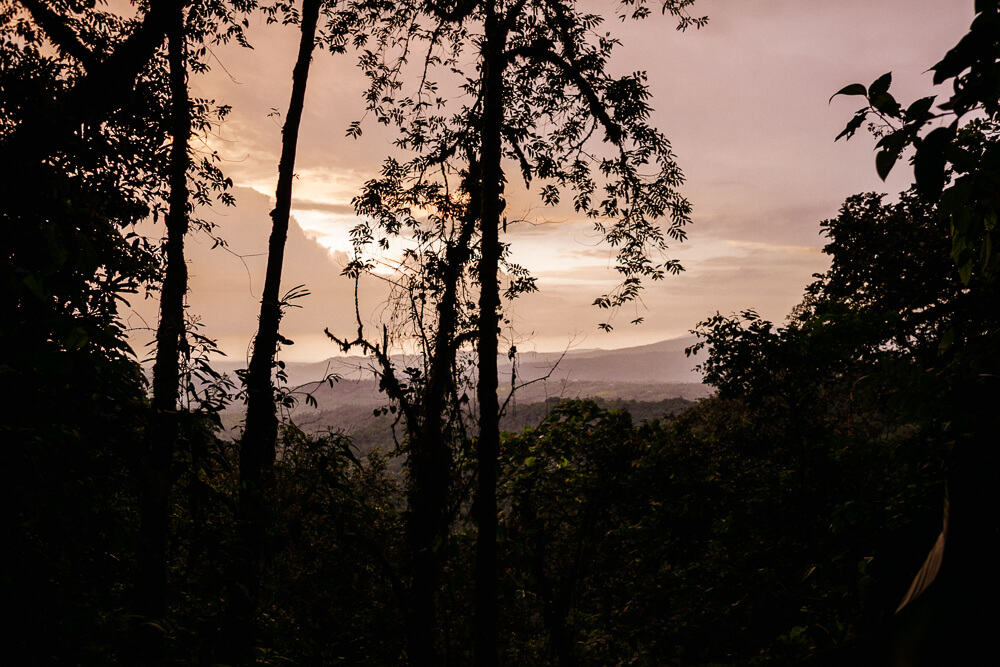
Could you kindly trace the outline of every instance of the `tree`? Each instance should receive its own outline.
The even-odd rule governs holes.
[[[132,606],[128,573],[108,565],[106,554],[122,553],[127,564],[136,547],[131,519],[120,498],[134,498],[136,453],[131,444],[141,439],[145,408],[145,381],[128,344],[118,310],[122,300],[158,279],[159,261],[153,246],[131,230],[161,197],[165,172],[162,150],[168,136],[160,122],[166,72],[156,54],[162,38],[159,9],[129,19],[89,6],[5,3],[0,14],[0,84],[1,216],[6,231],[2,245],[2,382],[23,392],[23,403],[4,405],[3,438],[13,450],[4,470],[9,477],[11,521],[7,539],[14,561],[8,569],[12,601],[21,611],[14,635],[27,646],[50,643],[53,659],[70,663],[86,659],[88,638],[98,634],[116,607]],[[43,617],[60,619],[44,640],[38,639]],[[109,54],[98,62],[91,53]],[[89,99],[105,92],[108,99]]]
[[[479,528],[477,568],[477,663],[493,664],[496,650],[496,472],[499,450],[497,353],[501,302],[500,269],[507,246],[499,240],[503,221],[504,160],[515,160],[526,182],[543,181],[540,195],[545,203],[556,204],[563,190],[573,191],[575,210],[595,219],[595,226],[617,253],[617,268],[624,278],[618,289],[597,299],[599,307],[614,308],[636,298],[644,278],[656,280],[681,269],[675,260],[656,261],[652,257],[667,250],[667,239],[682,240],[690,206],[675,190],[682,180],[666,137],[646,123],[650,112],[644,73],[615,78],[604,71],[616,40],[595,33],[603,17],[586,13],[570,2],[508,2],[395,5],[392,18],[375,35],[376,47],[362,58],[372,80],[368,100],[379,121],[403,127],[399,146],[429,155],[418,167],[422,170],[473,150],[479,174],[479,231],[477,335],[476,339],[479,434],[477,441],[477,488],[472,510]],[[399,74],[416,42],[427,42],[421,79],[412,97],[400,92]],[[454,74],[470,101],[450,113],[432,73],[435,65]],[[681,28],[705,22],[686,14],[691,1],[666,2],[661,9],[679,18]],[[476,50],[477,72],[471,77],[455,67],[458,55],[470,47]],[[622,4],[621,18],[643,18],[651,12],[644,2]],[[508,296],[533,287],[531,279],[514,274]],[[612,147],[607,157],[590,148],[601,138]],[[380,55],[395,49],[403,53],[392,59]],[[662,216],[670,219],[665,230],[656,223]],[[655,173],[650,178],[639,175],[647,166]],[[547,133],[546,122],[559,129]]]
[[[986,304],[995,291],[998,256],[994,240],[998,210],[996,194],[1000,185],[1000,94],[1000,4],[994,0],[977,0],[971,30],[933,67],[935,86],[951,81],[952,94],[935,108],[936,96],[921,98],[904,108],[890,93],[891,72],[880,77],[868,87],[851,83],[836,94],[865,96],[866,105],[856,113],[840,136],[850,137],[872,117],[871,129],[877,137],[876,170],[884,179],[904,151],[912,147],[915,188],[949,220],[952,256],[957,274],[975,301]],[[950,338],[943,341],[944,355],[936,370],[937,382],[952,401],[948,411],[954,416],[947,438],[952,448],[945,527],[939,541],[944,557],[927,559],[940,565],[936,574],[921,570],[907,601],[912,601],[933,582],[939,582],[925,605],[934,610],[936,627],[927,646],[917,652],[936,656],[950,644],[973,652],[987,634],[980,617],[951,614],[947,607],[964,608],[984,592],[976,573],[987,567],[984,546],[997,536],[981,530],[984,521],[996,511],[997,497],[984,470],[994,470],[998,462],[992,443],[998,428],[992,396],[996,394],[997,361],[993,307],[975,310],[969,331],[979,334],[952,351]],[[962,327],[956,324],[950,336],[959,337]]]
[[[169,505],[170,471],[177,433],[176,415],[179,395],[179,354],[184,331],[184,297],[187,290],[187,269],[184,259],[184,238],[188,229],[188,145],[191,133],[186,57],[186,37],[183,3],[177,3],[170,13],[167,41],[170,95],[170,136],[168,209],[165,218],[167,237],[165,248],[165,272],[161,288],[160,317],[156,334],[156,356],[153,368],[152,405],[154,413],[149,436],[143,479],[142,532],[140,544],[137,586],[138,611],[147,619],[162,619],[166,617],[167,573],[166,568],[169,525]],[[147,641],[152,653],[158,652],[154,641]]]
[[[603,616],[592,625],[581,619],[593,611],[592,600],[607,592],[600,578],[621,576],[626,558],[616,559],[618,555],[632,551],[624,536],[632,525],[634,502],[651,490],[638,484],[647,444],[634,428],[628,413],[603,411],[591,400],[558,404],[539,426],[504,440],[502,499],[510,508],[502,522],[507,534],[505,547],[512,560],[505,565],[506,578],[515,580],[518,587],[531,592],[534,604],[541,608],[542,623],[548,636],[548,653],[560,667],[590,662],[606,662],[631,658],[585,644],[585,634],[612,620]],[[528,596],[504,596],[514,600]]]
[[[222,42],[234,39],[248,47],[242,32],[244,26],[224,3],[209,0],[175,4],[171,11],[167,33],[167,60],[169,91],[169,125],[170,143],[164,219],[166,238],[163,248],[164,275],[160,288],[160,304],[151,395],[153,414],[147,437],[147,451],[143,465],[142,520],[137,588],[138,614],[148,619],[161,619],[166,617],[167,572],[167,541],[169,533],[170,490],[173,480],[171,465],[177,448],[179,404],[183,384],[182,363],[192,355],[187,334],[185,298],[189,286],[183,242],[190,227],[209,229],[211,225],[191,215],[195,204],[209,205],[209,191],[215,190],[221,202],[232,205],[233,200],[228,191],[231,183],[216,166],[217,154],[197,161],[193,159],[190,143],[195,133],[204,134],[213,121],[224,119],[226,108],[213,108],[208,100],[190,100],[188,73],[207,70],[204,45],[208,41]],[[253,5],[252,0],[233,3],[237,13],[249,10]],[[151,651],[156,643],[148,641]]]
[[[381,178],[369,181],[355,203],[357,212],[374,220],[380,233],[405,228],[413,233],[414,246],[407,248],[394,276],[390,298],[395,312],[406,323],[400,332],[383,326],[383,339],[374,343],[366,338],[359,310],[357,338],[348,341],[326,332],[345,352],[357,346],[376,360],[381,389],[386,393],[404,426],[403,443],[408,474],[406,528],[409,550],[406,600],[407,654],[413,664],[437,663],[437,596],[451,525],[463,498],[456,486],[454,463],[458,449],[467,441],[463,365],[457,353],[473,333],[469,288],[471,263],[479,245],[474,237],[478,219],[478,167],[470,154],[468,171],[458,174],[462,184],[456,191],[419,177],[409,184],[404,175],[415,167],[403,168],[391,159],[387,161]],[[364,250],[374,240],[376,231],[370,223],[361,223],[353,232],[359,257],[344,270],[357,283],[374,265],[362,259]],[[408,339],[415,341],[420,355],[419,364],[404,358],[402,370],[392,358],[392,349]],[[427,212],[425,221],[413,215],[413,209]]]
[[[777,327],[750,310],[733,317],[718,315],[698,324],[696,349],[708,348],[708,357],[700,366],[708,382],[718,387],[720,400],[740,402],[749,413],[750,429],[761,442],[747,447],[750,454],[787,473],[779,483],[793,501],[783,517],[796,539],[820,548],[800,546],[804,558],[854,565],[864,549],[871,557],[863,568],[866,597],[850,603],[864,609],[850,629],[870,656],[883,655],[892,627],[910,622],[892,618],[909,582],[906,577],[920,564],[913,556],[930,545],[941,516],[932,499],[939,493],[958,437],[954,424],[967,424],[979,406],[955,402],[964,380],[956,368],[964,365],[995,328],[995,316],[989,315],[996,297],[966,287],[953,269],[948,218],[911,189],[892,204],[872,193],[848,197],[836,218],[822,222],[832,266],[808,287],[803,302],[793,310],[784,326]],[[814,584],[830,606],[834,595],[853,596],[842,592],[851,572],[827,570],[828,584]],[[957,648],[927,645],[929,660],[942,660]],[[817,641],[807,622],[795,624],[805,645]],[[947,618],[934,619],[937,630],[951,626]],[[839,534],[856,542],[853,546],[840,542]]]
[[[252,660],[254,618],[258,583],[264,556],[268,522],[267,506],[278,433],[275,391],[272,375],[279,344],[292,344],[278,333],[283,308],[295,291],[281,298],[280,283],[290,214],[297,144],[310,65],[317,40],[320,12],[328,19],[329,32],[318,35],[333,52],[342,51],[345,28],[340,21],[344,16],[333,11],[333,5],[322,0],[303,0],[301,15],[290,4],[278,3],[269,10],[269,20],[284,12],[284,22],[300,24],[299,46],[292,77],[292,91],[282,131],[282,149],[279,161],[275,208],[271,211],[272,227],[268,248],[268,257],[257,332],[254,338],[252,355],[245,377],[247,411],[245,428],[241,440],[239,518],[242,553],[232,600],[233,627],[229,650],[231,659],[239,665]]]
[[[39,0],[25,0],[24,6],[63,56],[83,56],[87,61],[81,75],[77,77],[56,96],[37,103],[32,116],[24,119],[3,138],[2,150],[9,155],[17,156],[29,165],[49,158],[69,141],[81,122],[90,123],[100,120],[121,108],[132,95],[137,77],[151,61],[166,35],[171,4],[165,0],[153,0],[141,20],[134,23],[127,37],[111,41],[118,46],[106,56],[100,60],[84,55],[88,50],[71,28],[60,23],[58,13]],[[3,183],[23,183],[13,160],[6,160],[0,174]],[[22,19],[16,22],[18,32],[36,33],[35,29]]]
[[[397,477],[386,469],[387,458],[375,451],[362,458],[346,435],[332,432],[308,436],[291,425],[284,425],[279,442],[279,457],[275,465],[276,542],[274,564],[264,582],[264,631],[271,661],[293,664],[397,664],[405,638],[404,633],[386,630],[402,626],[402,584],[398,571],[403,543],[403,532],[398,509],[403,504]]]
[[[935,86],[951,81],[953,91],[950,97],[936,106],[937,96],[922,97],[904,108],[890,93],[892,74],[885,73],[867,87],[858,83],[848,85],[834,95],[864,96],[868,104],[857,112],[838,137],[851,138],[867,121],[877,140],[876,171],[884,179],[907,148],[914,148],[910,161],[913,166],[916,187],[923,197],[938,204],[950,221],[952,229],[952,254],[963,281],[967,284],[975,272],[992,278],[998,265],[993,236],[998,212],[994,195],[1000,184],[998,169],[998,123],[1000,119],[1000,36],[1000,4],[994,0],[976,0],[976,15],[968,33],[931,69]]]
[[[61,55],[53,63],[66,91],[47,99],[24,98],[35,112],[21,119],[4,138],[6,148],[15,151],[31,132],[39,112],[46,114],[86,95],[105,95],[90,109],[65,108],[65,122],[83,121],[83,128],[64,135],[58,126],[37,145],[24,146],[22,170],[7,186],[16,187],[27,174],[46,180],[45,169],[55,165],[71,174],[74,160],[106,160],[116,167],[108,184],[122,196],[137,200],[133,215],[164,216],[169,236],[160,258],[165,269],[152,396],[154,422],[145,432],[146,452],[136,458],[139,495],[140,527],[133,606],[140,618],[162,620],[166,615],[166,583],[169,495],[172,461],[178,429],[177,414],[181,380],[180,357],[185,351],[184,295],[187,288],[182,244],[190,213],[189,193],[200,204],[208,204],[214,195],[231,204],[227,181],[215,164],[214,154],[197,161],[189,156],[192,131],[203,132],[226,111],[207,100],[189,99],[186,82],[189,62],[197,69],[199,54],[188,54],[188,41],[234,37],[242,40],[242,25],[234,21],[228,6],[219,3],[171,4],[161,26],[168,34],[166,55],[151,34],[135,42],[160,20],[155,6],[140,21],[119,19],[107,12],[86,7],[28,0],[22,3],[26,14],[11,24],[27,41],[20,55],[22,63],[35,54],[36,45],[47,42]],[[93,205],[70,193],[63,212],[43,212],[41,226],[61,227]],[[129,232],[122,245],[108,244],[106,261],[154,250],[147,240]],[[140,273],[112,287],[112,299],[137,290],[144,282],[147,290],[156,288],[157,273]],[[159,631],[138,641],[145,658],[157,660]],[[99,57],[118,41],[134,61],[124,62],[117,52],[103,59]],[[116,308],[107,310],[113,324],[107,329],[121,335]],[[84,265],[83,283],[107,270],[99,267],[89,274]],[[111,130],[103,134],[94,129],[111,119]],[[216,34],[219,23],[228,24],[226,34]],[[32,229],[38,221],[23,220],[21,225]],[[97,201],[109,194],[96,188]],[[95,151],[94,158],[85,158],[86,151]],[[108,69],[114,61],[120,61],[115,70]],[[90,146],[80,142],[89,135]],[[91,230],[82,230],[84,240]],[[82,314],[69,312],[70,319]],[[157,626],[144,624],[146,631]]]
[[[749,309],[732,318],[718,314],[700,323],[695,333],[701,340],[688,350],[689,354],[708,348],[711,354],[699,365],[707,382],[717,387],[723,397],[780,391],[794,401],[814,401],[786,377],[804,364],[812,365],[816,371],[810,383],[832,375],[845,375],[844,359],[867,365],[893,359],[927,368],[939,363],[942,344],[964,346],[984,332],[964,322],[985,305],[967,290],[951,269],[948,226],[936,207],[911,190],[901,194],[897,203],[885,203],[885,195],[866,193],[847,197],[837,217],[820,222],[821,231],[829,240],[823,251],[832,258],[830,268],[806,288],[803,301],[792,311],[785,326],[779,328]]]

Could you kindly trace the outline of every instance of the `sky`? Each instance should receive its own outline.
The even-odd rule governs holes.
[[[779,323],[799,300],[812,275],[827,268],[819,222],[835,216],[845,197],[862,191],[898,192],[910,182],[908,166],[901,162],[885,184],[875,175],[872,138],[861,132],[850,142],[833,140],[859,105],[858,98],[828,99],[846,83],[867,83],[892,70],[896,97],[906,101],[934,92],[927,71],[967,30],[974,8],[970,0],[698,0],[693,12],[710,18],[705,28],[678,33],[669,17],[654,16],[641,23],[605,25],[624,42],[610,62],[613,73],[646,70],[652,93],[653,123],[668,136],[687,180],[681,191],[694,205],[687,241],[670,249],[686,271],[646,287],[641,303],[616,315],[612,334],[597,330],[606,315],[589,304],[616,283],[611,250],[600,246],[591,224],[565,209],[548,210],[527,192],[510,191],[507,216],[525,221],[507,228],[516,259],[538,277],[539,292],[515,302],[506,336],[524,350],[633,346],[685,335],[701,320],[718,311],[727,314],[750,307]],[[190,237],[190,309],[230,358],[243,359],[255,328],[280,148],[281,114],[287,106],[298,35],[294,27],[270,25],[254,18],[249,34],[254,50],[228,46],[213,48],[210,72],[191,79],[196,94],[233,106],[231,115],[198,150],[217,149],[226,174],[234,180],[237,207],[203,211],[231,247],[213,250],[205,235]],[[286,360],[315,360],[337,354],[322,328],[349,335],[354,332],[353,285],[339,274],[350,250],[348,231],[357,221],[350,203],[363,181],[377,174],[381,161],[394,153],[390,134],[368,121],[357,141],[344,136],[350,121],[363,118],[364,79],[356,69],[356,56],[316,52],[310,76],[298,153],[290,237],[282,289],[304,283],[311,292],[283,321],[282,334],[297,343],[281,353]],[[384,314],[384,290],[374,280],[361,286],[361,313],[372,324]],[[129,320],[137,348],[149,335],[143,328],[155,322],[156,302],[135,302]],[[614,4],[590,0],[595,12]],[[636,315],[645,320],[640,326],[628,324]]]

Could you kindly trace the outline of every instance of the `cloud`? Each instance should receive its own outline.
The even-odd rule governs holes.
[[[695,10],[712,18],[706,29],[677,34],[668,18],[656,16],[645,22],[607,25],[624,43],[610,61],[614,73],[647,70],[652,91],[653,122],[668,135],[687,178],[683,191],[695,205],[688,243],[671,246],[669,254],[682,259],[687,271],[649,286],[638,308],[619,312],[612,336],[597,335],[595,325],[607,315],[590,307],[594,297],[616,284],[612,250],[600,247],[592,223],[573,211],[569,200],[546,208],[511,170],[506,192],[513,257],[537,274],[542,291],[519,300],[512,308],[514,336],[533,337],[539,349],[561,349],[573,337],[604,348],[631,345],[681,335],[708,314],[757,307],[764,316],[780,320],[799,299],[812,274],[826,268],[818,222],[834,216],[846,195],[871,190],[894,192],[905,187],[911,177],[901,165],[884,184],[875,175],[871,140],[862,136],[849,143],[832,141],[856,107],[848,100],[827,101],[832,92],[853,81],[868,82],[891,68],[900,99],[914,99],[929,90],[929,75],[923,74],[967,29],[973,3],[950,0],[819,1],[777,0],[751,3],[699,0]],[[244,355],[255,325],[281,137],[281,114],[287,105],[297,41],[296,26],[265,26],[257,16],[249,33],[256,49],[249,51],[231,45],[212,48],[221,66],[193,79],[197,94],[234,106],[231,117],[208,142],[223,158],[222,166],[240,187],[238,208],[211,212],[231,250],[209,250],[210,240],[193,234],[188,243],[192,279],[189,303],[232,356]],[[348,122],[365,117],[361,95],[365,82],[355,67],[355,57],[316,53],[309,82],[297,162],[293,212],[298,221],[290,230],[283,288],[305,283],[313,294],[285,316],[283,332],[297,343],[285,352],[287,358],[323,357],[335,352],[322,333],[324,325],[343,332],[353,331],[353,284],[339,274],[350,250],[349,229],[357,220],[349,203],[366,179],[377,175],[384,157],[397,154],[388,129],[366,121],[360,140],[345,138]],[[380,316],[387,291],[377,280],[361,285],[362,317],[373,320]],[[155,323],[155,301],[137,304],[138,313]],[[646,319],[640,328],[627,325],[637,315]]]
[[[204,333],[218,339],[223,349],[230,356],[240,360],[246,353],[256,328],[271,223],[269,213],[273,205],[270,199],[250,189],[236,188],[237,207],[212,209],[205,216],[217,224],[215,233],[227,240],[228,248],[212,248],[212,240],[203,234],[193,233],[187,238],[186,253],[189,264],[190,288],[187,300],[190,312],[201,318],[205,326]],[[288,309],[282,321],[281,333],[297,343],[284,351],[283,357],[292,360],[306,360],[327,357],[338,352],[323,333],[324,326],[345,334],[355,333],[354,282],[340,274],[348,258],[344,252],[331,252],[307,235],[294,219],[290,222],[281,287],[283,294],[296,285],[304,285],[311,294],[295,303],[302,307]],[[380,280],[362,280],[359,293],[366,315],[373,311],[372,305],[385,302],[386,291]],[[157,304],[155,299],[133,304],[135,323],[156,321]],[[137,330],[133,335],[133,346],[141,350],[149,333]],[[147,232],[160,233],[148,227]]]
[[[354,215],[354,207],[349,204],[320,202],[297,198],[293,198],[292,205],[296,210],[326,213],[333,213],[339,215]]]

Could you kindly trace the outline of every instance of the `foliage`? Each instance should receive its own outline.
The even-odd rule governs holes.
[[[940,483],[921,461],[932,441],[925,434],[905,430],[868,436],[863,426],[878,426],[877,415],[858,415],[850,432],[844,425],[813,440],[806,487],[800,487],[800,445],[787,436],[788,419],[776,424],[771,415],[739,399],[710,398],[674,419],[635,427],[626,414],[606,411],[589,402],[566,403],[540,425],[506,440],[503,535],[503,615],[510,662],[573,664],[710,664],[805,663],[812,659],[861,660],[858,647],[873,639],[892,610],[914,557],[906,549],[921,542],[936,519],[936,504],[925,492]]]
[[[951,81],[952,95],[935,107],[937,95],[918,99],[904,108],[890,93],[891,73],[884,74],[867,87],[856,83],[841,89],[836,95],[858,95],[866,98],[867,106],[857,112],[840,135],[849,138],[867,121],[872,120],[872,132],[878,137],[876,163],[878,174],[884,179],[907,148],[914,147],[911,160],[917,190],[929,201],[938,202],[941,210],[949,219],[952,235],[952,255],[963,282],[968,283],[974,274],[995,275],[998,259],[994,236],[998,214],[995,194],[1000,187],[1000,140],[998,136],[1000,71],[1000,4],[996,0],[976,0],[976,14],[968,33],[931,68],[935,86]]]
[[[135,560],[136,442],[145,428],[145,380],[127,344],[118,311],[122,298],[156,279],[159,265],[154,247],[130,229],[150,212],[148,202],[158,199],[165,133],[158,120],[165,82],[162,68],[151,68],[134,84],[135,96],[150,99],[140,107],[133,99],[97,122],[76,122],[72,114],[61,120],[71,128],[59,148],[41,161],[11,139],[55,100],[61,100],[85,74],[80,62],[45,45],[45,35],[27,20],[19,6],[5,3],[0,11],[0,145],[5,171],[0,182],[0,224],[4,229],[0,275],[0,381],[18,397],[0,406],[0,437],[7,451],[3,464],[5,506],[10,509],[3,523],[9,561],[4,564],[3,588],[17,614],[11,630],[12,651],[36,656],[39,663],[107,664],[106,647],[120,643]],[[75,27],[80,40],[93,50],[108,49],[136,26],[105,10],[81,7]]]
[[[609,57],[619,41],[598,31],[606,18],[569,3],[543,1],[498,4],[506,39],[502,65],[506,106],[501,128],[503,159],[517,165],[519,175],[545,205],[556,205],[568,191],[575,211],[594,220],[595,229],[616,253],[616,269],[623,278],[618,288],[594,301],[601,308],[615,308],[637,298],[644,280],[657,280],[682,269],[677,261],[664,257],[670,241],[683,241],[691,207],[676,189],[684,182],[667,138],[648,123],[651,110],[645,72],[616,77],[607,72]],[[367,95],[370,111],[378,122],[399,127],[398,148],[415,153],[410,163],[386,162],[385,181],[369,183],[363,213],[371,214],[370,195],[386,189],[386,181],[398,192],[409,179],[418,191],[441,172],[436,187],[446,191],[451,158],[463,159],[474,146],[483,111],[484,56],[479,54],[475,76],[459,66],[470,50],[481,48],[485,10],[476,3],[459,3],[453,8],[435,8],[426,16],[424,3],[394,3],[391,17],[374,27],[371,37],[359,36],[356,43],[363,47],[361,65],[372,82]],[[509,298],[534,289],[534,281],[509,261],[504,267],[509,277],[505,295]],[[688,15],[690,0],[663,3],[663,11],[677,17],[679,28],[704,25],[705,19]],[[383,233],[395,236],[402,227],[422,224],[418,219],[402,217],[399,222],[385,215],[375,216]],[[621,19],[642,19],[650,13],[645,2],[627,2],[620,5]],[[401,77],[415,53],[423,73],[411,91]],[[440,90],[458,87],[462,96],[447,100]],[[368,242],[376,239],[367,223],[358,236]],[[348,134],[359,134],[362,126],[355,123]],[[598,148],[603,141],[610,145],[609,152]]]
[[[936,409],[947,422],[940,442],[949,449],[944,525],[939,538],[941,549],[933,574],[922,569],[923,582],[908,595],[903,619],[934,618],[924,629],[910,630],[908,641],[911,658],[929,664],[946,659],[962,661],[986,647],[988,633],[984,619],[970,610],[969,601],[992,593],[974,573],[984,568],[986,545],[996,540],[996,531],[984,527],[984,517],[994,514],[999,502],[986,475],[998,466],[994,442],[998,424],[995,400],[998,376],[996,302],[998,256],[994,242],[997,217],[998,165],[998,105],[1000,85],[1000,4],[993,0],[976,1],[975,17],[968,33],[933,68],[935,85],[951,81],[953,94],[934,109],[936,97],[921,98],[903,110],[888,91],[892,75],[886,74],[867,88],[856,83],[840,92],[865,96],[869,105],[857,112],[843,134],[850,136],[873,113],[878,120],[871,129],[880,136],[875,166],[883,179],[905,148],[913,147],[914,188],[937,208],[950,227],[951,256],[963,288],[958,297],[949,300],[944,310],[954,314],[939,342],[940,358],[927,370]]]
[[[784,458],[773,462],[792,471],[788,492],[797,498],[796,507],[830,517],[832,530],[846,517],[851,517],[845,535],[865,526],[852,538],[880,545],[882,556],[870,553],[863,575],[876,577],[879,603],[856,619],[878,619],[889,628],[888,613],[901,597],[918,565],[914,558],[929,547],[936,530],[933,507],[947,473],[952,476],[965,433],[988,427],[981,420],[982,381],[974,378],[987,367],[983,354],[995,345],[995,286],[978,277],[967,287],[951,268],[951,242],[947,214],[912,191],[887,205],[878,194],[849,197],[837,218],[823,223],[832,266],[812,284],[784,327],[776,327],[749,310],[737,317],[716,316],[701,323],[695,332],[701,339],[693,349],[709,348],[709,356],[701,367],[721,396],[741,401],[764,419],[758,427],[772,443],[787,443]],[[853,493],[832,506],[816,507],[810,495],[833,493],[834,480],[839,480],[837,493]],[[861,626],[845,631],[871,634],[873,644],[888,630]],[[798,532],[822,540],[806,514]],[[900,535],[899,545],[887,546],[885,535]],[[981,487],[965,483],[960,488],[963,495]],[[807,624],[795,637],[809,636]]]
[[[276,520],[275,551],[265,575],[264,640],[274,653],[265,664],[360,664],[393,664],[401,652],[400,635],[384,631],[401,623],[399,557],[401,550],[400,491],[397,481],[387,474],[385,457],[378,450],[361,459],[356,458],[349,440],[337,432],[310,438],[290,426],[284,430],[276,473]]]

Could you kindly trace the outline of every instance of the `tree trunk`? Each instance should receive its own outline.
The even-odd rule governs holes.
[[[436,597],[440,582],[443,550],[450,530],[448,504],[453,458],[444,417],[449,389],[453,386],[452,372],[457,349],[455,341],[458,291],[461,276],[471,255],[471,244],[474,227],[479,217],[478,168],[470,164],[470,174],[466,184],[471,200],[458,239],[447,249],[443,281],[444,291],[437,308],[438,315],[427,381],[421,400],[421,422],[414,431],[408,458],[410,481],[407,522],[407,534],[412,560],[408,629],[408,661],[416,666],[438,664]]]
[[[228,648],[230,661],[236,664],[249,664],[253,658],[254,628],[260,574],[264,559],[267,530],[267,498],[270,492],[272,470],[275,457],[278,422],[272,380],[272,371],[278,340],[278,330],[281,317],[279,294],[284,252],[289,221],[296,152],[309,68],[314,47],[320,0],[303,0],[299,49],[293,72],[292,91],[283,130],[275,208],[271,211],[272,229],[269,241],[268,258],[257,332],[247,375],[247,415],[240,453],[239,540],[241,550],[237,585],[234,589],[231,609],[233,626]]]
[[[480,428],[477,449],[478,480],[473,509],[477,527],[475,578],[475,665],[487,667],[497,664],[497,507],[496,492],[499,445],[499,423],[497,354],[499,295],[498,271],[499,259],[499,231],[502,202],[501,136],[503,117],[503,61],[505,34],[494,3],[490,1],[485,10],[485,37],[483,45],[483,119],[481,131],[482,196],[480,282],[478,346],[478,395]]]
[[[188,201],[187,172],[189,164],[188,147],[191,125],[186,72],[183,4],[177,2],[170,17],[168,32],[168,53],[172,136],[169,171],[169,202],[165,220],[167,235],[165,250],[166,269],[161,292],[159,321],[156,336],[156,356],[153,369],[152,405],[153,414],[146,440],[145,459],[142,464],[141,521],[136,592],[138,614],[147,619],[163,619],[166,613],[167,567],[167,547],[169,528],[169,493],[172,480],[170,469],[178,431],[179,357],[184,336],[184,301],[188,279],[184,253],[184,239],[188,229]]]

